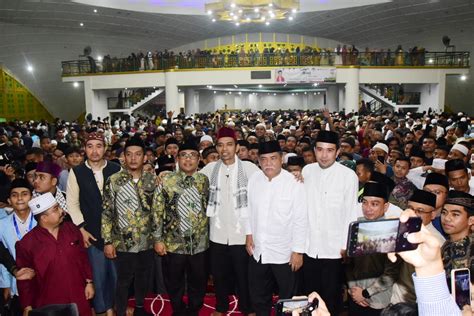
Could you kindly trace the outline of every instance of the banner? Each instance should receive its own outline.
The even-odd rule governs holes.
[[[307,67],[305,68],[281,68],[275,70],[275,79],[277,83],[304,83],[327,82],[336,82],[336,68],[320,67]]]

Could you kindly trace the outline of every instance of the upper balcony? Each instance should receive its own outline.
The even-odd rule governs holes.
[[[229,54],[212,54],[204,56],[188,56],[176,55],[168,57],[146,57],[110,58],[106,57],[100,62],[90,57],[86,60],[62,61],[62,76],[69,76],[122,73],[164,71],[182,69],[207,69],[211,70],[227,68],[262,67],[299,67],[322,66],[352,67],[409,68],[470,68],[470,52],[465,51],[457,52],[375,52],[339,53],[324,51],[306,53],[277,53]]]

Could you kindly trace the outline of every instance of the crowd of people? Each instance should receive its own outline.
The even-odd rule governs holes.
[[[131,116],[112,121],[88,116],[84,124],[57,119],[52,123],[39,121],[1,123],[0,132],[0,243],[2,266],[0,282],[10,315],[20,315],[56,304],[75,303],[80,315],[104,314],[124,316],[130,308],[128,302],[132,293],[135,300],[133,315],[148,315],[144,297],[150,292],[168,295],[174,315],[198,315],[207,292],[213,291],[216,299],[215,316],[225,315],[229,309],[229,295],[238,296],[240,311],[245,315],[271,315],[273,293],[283,299],[310,293],[321,300],[319,315],[337,315],[346,307],[350,315],[416,315],[461,315],[461,311],[449,294],[451,271],[460,268],[473,269],[474,189],[473,166],[474,125],[467,113],[392,113],[385,115],[331,112],[323,110],[198,113],[190,116],[170,112],[148,118]],[[393,217],[406,221],[408,214],[422,218],[423,229],[410,240],[420,244],[417,250],[398,253],[402,260],[381,253],[352,257],[347,256],[348,227],[352,221],[375,221]],[[396,313],[403,309],[414,314]]]
[[[261,51],[257,44],[250,44],[250,48],[246,50],[243,43],[232,48],[222,49],[195,49],[177,52],[167,50],[132,53],[127,58],[112,57],[108,55],[104,56],[102,61],[96,61],[92,57],[88,57],[91,72],[143,71],[148,70],[159,70],[177,67],[187,68],[192,67],[229,67],[244,66],[309,65],[317,66],[342,65],[385,66],[425,66],[425,49],[416,46],[405,51],[400,44],[395,50],[387,49],[371,49],[367,47],[361,51],[353,45],[339,45],[334,48],[317,48],[306,46],[287,47],[268,43],[264,45]]]

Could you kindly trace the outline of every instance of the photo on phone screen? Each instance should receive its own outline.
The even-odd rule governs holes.
[[[454,298],[456,302],[461,310],[465,305],[471,305],[470,278],[470,273],[469,269],[455,269],[451,271],[451,291]]]
[[[349,256],[360,256],[378,253],[398,252],[416,249],[417,245],[408,242],[407,237],[409,233],[420,231],[422,223],[420,218],[414,217],[409,219],[406,223],[400,223],[398,219],[394,219],[370,221],[364,221],[352,222],[349,227],[347,250]]]
[[[276,316],[291,315],[294,310],[302,309],[308,306],[308,300],[307,298],[303,298],[301,299],[287,299],[279,300],[276,304]]]

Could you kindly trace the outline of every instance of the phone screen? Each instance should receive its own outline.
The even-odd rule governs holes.
[[[277,302],[276,307],[277,312],[277,316],[287,315],[291,315],[294,310],[302,309],[308,306],[308,300],[309,299],[306,298],[302,299],[293,299],[281,300]]]
[[[470,305],[471,296],[470,291],[470,275],[469,270],[465,269],[460,269],[462,270],[454,271],[454,288],[452,289],[456,302],[461,309],[466,305]]]
[[[349,228],[348,243],[347,248],[349,256],[360,256],[378,253],[398,252],[416,249],[417,245],[409,243],[407,239],[408,234],[421,230],[421,218],[414,217],[409,219],[406,223],[400,223],[398,219],[352,222]]]

